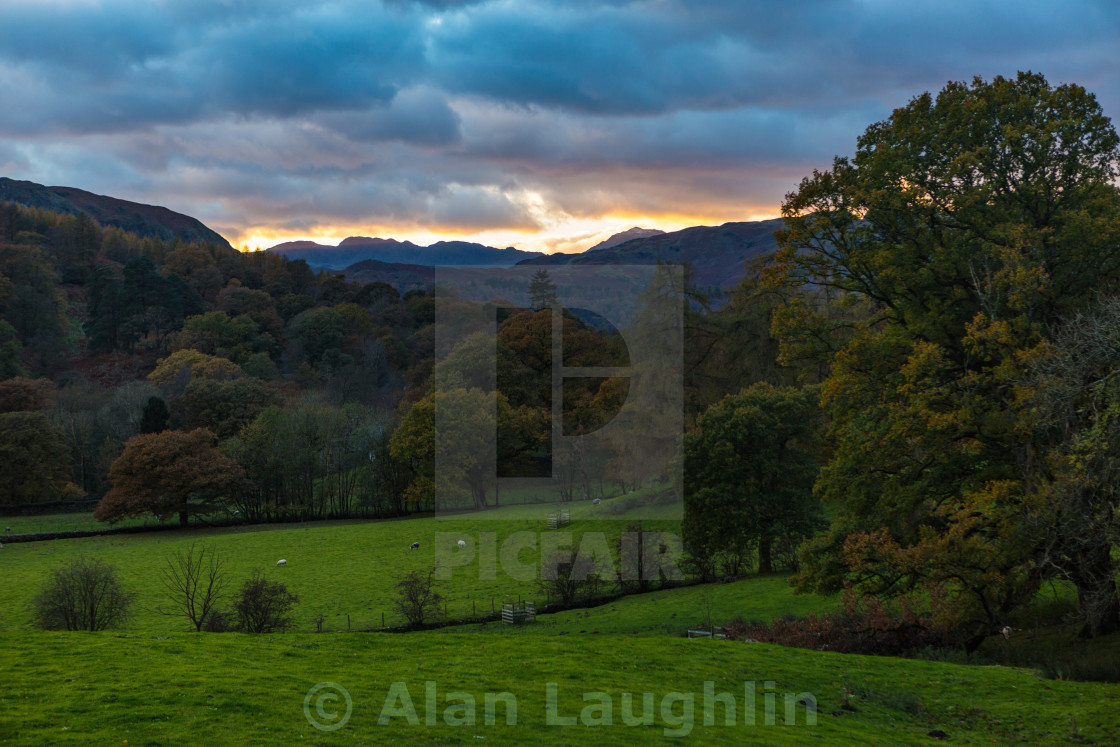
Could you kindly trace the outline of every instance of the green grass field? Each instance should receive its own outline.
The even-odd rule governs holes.
[[[214,550],[223,558],[230,581],[236,585],[258,567],[270,578],[282,581],[301,601],[296,610],[297,630],[315,631],[315,620],[322,614],[326,630],[369,629],[403,624],[393,605],[396,581],[405,571],[430,569],[435,562],[437,537],[451,547],[461,537],[473,544],[474,562],[450,569],[451,579],[437,582],[438,591],[446,597],[446,616],[454,620],[488,613],[506,600],[535,599],[542,607],[547,598],[536,583],[540,561],[540,545],[568,533],[579,544],[587,533],[601,533],[609,549],[628,522],[625,513],[608,514],[588,502],[572,505],[572,524],[558,531],[548,531],[545,520],[552,506],[510,506],[487,512],[485,520],[469,515],[438,518],[281,524],[115,535],[7,544],[0,555],[0,629],[28,629],[32,602],[51,570],[80,555],[95,556],[116,567],[124,584],[136,594],[139,602],[129,628],[153,632],[183,629],[184,620],[163,616],[157,608],[166,606],[160,573],[166,559],[196,542]],[[504,543],[511,538],[535,543],[516,554],[517,567],[507,573],[502,561]],[[645,522],[646,528],[673,531],[678,526],[674,521]],[[493,563],[487,562],[481,545],[486,537],[493,536]],[[408,549],[415,540],[422,544],[418,552]],[[275,565],[280,558],[288,561],[284,568]]]
[[[0,693],[0,744],[68,744],[290,744],[302,741],[335,744],[643,744],[676,742],[666,728],[695,744],[935,744],[926,734],[940,728],[955,744],[1065,743],[1077,737],[1108,745],[1120,741],[1120,686],[1046,681],[1025,670],[838,655],[754,644],[658,637],[524,635],[501,639],[464,632],[439,631],[413,634],[177,635],[0,633],[8,684]],[[344,687],[353,704],[349,721],[336,731],[317,731],[303,710],[310,688],[328,682]],[[320,724],[334,725],[345,710],[344,696],[336,689],[321,691],[308,702],[308,714]],[[714,693],[729,692],[736,702],[735,726],[726,725],[723,706],[715,708],[715,724],[704,726],[704,682],[712,682]],[[393,683],[407,692],[420,722],[413,726],[402,713],[378,723]],[[511,693],[516,701],[516,725],[508,725],[504,703],[493,709],[497,723],[485,724],[485,693]],[[645,692],[652,696],[652,724],[630,726],[623,722],[623,693],[632,693],[635,716],[642,716]],[[794,723],[785,724],[785,693],[794,701],[811,693],[818,708],[814,725],[803,706],[794,705]],[[555,717],[577,719],[569,726],[548,723],[547,683],[556,683]],[[599,695],[583,701],[589,691],[608,695],[613,724],[586,725],[605,715]],[[465,709],[445,710],[468,702],[455,691],[475,699],[474,724]],[[435,682],[435,708],[427,709],[425,682]],[[767,724],[765,693],[774,694],[773,724]],[[671,693],[692,693],[691,719],[684,701],[669,697]],[[755,699],[744,709],[746,683],[755,683]],[[754,713],[755,725],[745,725],[744,713]],[[448,715],[468,722],[448,725]],[[319,701],[328,692],[339,699]]]
[[[354,630],[401,622],[391,607],[396,579],[405,570],[431,568],[437,535],[479,543],[492,532],[497,546],[513,537],[557,537],[543,522],[552,506],[509,506],[478,516],[238,527],[7,544],[0,553],[0,666],[8,686],[0,689],[0,744],[287,744],[301,740],[335,744],[635,744],[685,742],[701,744],[935,744],[928,732],[942,730],[952,743],[1120,743],[1119,685],[1041,679],[1033,670],[860,656],[681,637],[688,628],[831,609],[837,600],[795,594],[781,576],[751,577],[732,583],[682,587],[620,598],[599,606],[539,616],[536,623],[514,628],[490,622],[411,634],[345,632],[347,614]],[[299,595],[295,631],[283,635],[193,634],[183,618],[164,616],[159,570],[166,557],[196,541],[220,552],[233,582],[258,567]],[[124,582],[137,594],[139,607],[126,629],[100,633],[44,633],[31,630],[31,602],[52,568],[81,554],[100,557],[117,567]],[[437,584],[454,619],[519,596],[544,601],[532,577],[516,579],[500,564],[488,579],[477,557]],[[614,501],[571,505],[574,538],[600,532],[608,543],[633,519],[633,508]],[[353,707],[349,721],[333,732],[318,730],[311,722],[333,725],[343,700],[305,699],[310,688],[326,681],[344,687]],[[712,726],[704,724],[704,682],[735,696],[736,725],[725,725],[722,705]],[[393,682],[406,689],[418,712],[418,725],[399,715],[377,722]],[[516,725],[506,725],[504,706],[497,707],[497,724],[485,723],[485,694],[508,692],[517,703]],[[784,724],[786,693],[792,702],[810,693],[819,707],[814,724],[804,706],[794,705],[794,723]],[[639,716],[649,693],[652,724],[626,725],[622,708],[625,695]],[[549,723],[546,696],[550,682],[559,689],[555,715],[577,719],[570,726]],[[745,684],[755,683],[754,725],[743,721]],[[465,692],[476,701],[475,723],[448,724],[445,709],[469,722],[466,699]],[[532,569],[539,561],[539,547],[521,550],[516,561]],[[437,693],[428,725],[425,683],[432,681]],[[774,696],[774,724],[767,723],[765,694]],[[645,528],[672,530],[673,521],[646,521]],[[608,696],[613,723],[592,725],[604,716]],[[313,633],[318,614],[325,615],[324,634]]]

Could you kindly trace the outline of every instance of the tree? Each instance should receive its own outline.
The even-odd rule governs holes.
[[[171,405],[172,425],[184,429],[209,428],[221,441],[230,438],[251,422],[267,407],[280,404],[280,398],[261,381],[252,377],[243,377],[227,381],[202,379],[191,381],[180,396]]]
[[[140,433],[159,433],[167,429],[167,425],[170,417],[170,412],[165,401],[161,397],[153,396],[148,399],[143,410],[140,428]]]
[[[25,374],[22,364],[22,346],[15,328],[5,320],[0,319],[0,381]]]
[[[512,408],[503,394],[476,389],[452,388],[430,393],[411,407],[390,439],[390,452],[393,458],[412,465],[415,477],[405,494],[411,503],[417,504],[437,494],[442,501],[436,508],[449,508],[451,501],[467,499],[474,509],[488,508],[487,491],[495,485],[495,465],[499,459],[508,462],[524,449],[534,448],[547,433],[543,414],[529,407]],[[510,450],[502,454],[494,437],[500,431],[508,436],[505,442]]]
[[[550,555],[542,559],[542,576],[538,583],[541,590],[547,594],[550,599],[555,598],[562,606],[570,606],[576,603],[581,595],[588,601],[594,599],[603,584],[603,570],[594,556],[582,553],[575,547],[556,550]]]
[[[550,278],[549,274],[545,269],[540,269],[535,273],[530,282],[529,289],[530,307],[536,309],[542,309],[557,303],[557,288]]]
[[[17,377],[0,381],[0,412],[37,411],[43,410],[54,387],[50,379],[30,379]]]
[[[190,514],[207,514],[219,509],[224,498],[246,486],[244,474],[239,465],[219,452],[214,446],[214,434],[205,429],[197,429],[189,432],[175,431],[138,435],[125,442],[123,453],[112,463],[109,474],[112,487],[100,501],[93,515],[99,521],[116,521],[122,518],[149,514],[166,517],[178,512],[181,524],[186,525]]]
[[[1050,446],[1043,459],[1038,460],[1034,474],[1048,498],[1037,518],[1046,525],[1044,559],[1059,577],[1072,583],[1077,590],[1084,626],[1080,634],[1088,638],[1115,630],[1120,621],[1120,604],[1116,586],[1117,566],[1112,550],[1120,541],[1120,515],[1116,512],[1120,496],[1120,383],[1115,379],[1120,361],[1120,298],[1101,299],[1088,311],[1075,315],[1056,329],[1047,354],[1034,361],[1025,391],[1037,408],[1036,435],[1040,443]]]
[[[1083,305],[1093,289],[1113,286],[1120,277],[1120,192],[1115,188],[1120,140],[1092,95],[1076,85],[1051,87],[1040,74],[1020,73],[1017,78],[949,84],[935,97],[924,93],[863,133],[854,159],[836,158],[831,171],[815,172],[786,198],[772,282],[823,289],[842,302],[852,297],[870,308],[866,319],[833,321],[810,303],[795,299],[776,315],[785,363],[812,356],[830,365],[822,396],[833,450],[817,485],[821,497],[836,504],[837,514],[828,535],[813,541],[803,554],[800,590],[834,591],[848,584],[866,593],[894,596],[934,583],[946,583],[955,620],[973,631],[973,646],[1032,595],[1050,570],[1044,562],[1046,499],[1030,472],[1037,459],[1030,409],[1016,391],[1028,362],[1045,353],[1045,330]]]
[[[297,597],[289,592],[283,583],[270,581],[257,568],[243,584],[236,598],[234,609],[238,630],[249,633],[265,633],[282,632],[291,628],[294,622],[290,615],[290,609],[299,601]]]
[[[818,469],[813,453],[817,418],[816,392],[812,389],[778,388],[762,382],[718,402],[701,415],[695,431],[686,435],[684,443],[685,512],[681,530],[685,547],[707,576],[711,577],[717,556],[722,560],[725,575],[737,575],[757,550],[759,572],[773,572],[773,547],[780,539],[795,545],[824,525],[819,503],[811,493]]]
[[[155,368],[147,377],[150,382],[161,387],[169,386],[181,376],[186,380],[181,384],[184,389],[192,378],[223,379],[235,378],[241,374],[241,367],[228,359],[210,355],[191,349],[184,349],[175,352],[158,362]]]
[[[420,627],[427,621],[440,615],[440,606],[445,598],[434,587],[435,566],[425,573],[417,570],[407,572],[397,581],[397,595],[394,601],[394,605],[399,613],[405,618],[411,627]]]
[[[122,625],[127,618],[133,604],[133,595],[122,586],[114,568],[98,558],[80,557],[53,571],[48,581],[33,603],[36,625],[44,630],[97,631]]]
[[[71,455],[62,433],[40,412],[11,412],[0,414],[0,475],[0,506],[9,507],[59,501],[80,496],[83,492],[71,482]]]
[[[216,551],[192,543],[186,551],[180,551],[167,559],[161,573],[161,578],[167,594],[176,609],[164,614],[185,615],[197,631],[203,630],[221,598],[225,583],[220,558]]]

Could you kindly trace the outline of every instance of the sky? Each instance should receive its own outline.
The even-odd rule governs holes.
[[[0,175],[161,205],[197,217],[241,248],[257,249],[295,238],[333,243],[352,234],[409,239],[421,244],[454,239],[543,251],[578,251],[631,226],[668,229],[777,217],[783,197],[815,168],[827,169],[835,156],[853,154],[857,136],[923,91],[937,91],[948,81],[1039,71],[1053,84],[1077,83],[1094,92],[1107,115],[1120,118],[1120,4],[1114,2],[1001,0],[817,0],[791,1],[729,0],[339,0],[0,0]]]

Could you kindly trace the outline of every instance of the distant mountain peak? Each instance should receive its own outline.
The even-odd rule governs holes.
[[[356,236],[345,239],[336,246],[324,245],[308,241],[287,242],[271,247],[267,251],[280,254],[291,259],[304,259],[311,267],[333,270],[344,270],[367,260],[415,266],[482,267],[509,267],[523,260],[544,256],[538,252],[523,251],[510,247],[501,249],[464,241],[441,241],[426,247],[407,241],[392,239]]]
[[[662,230],[637,227],[633,227],[622,232],[617,233],[587,250],[588,251],[595,251],[610,248],[634,239],[640,239],[665,234]]]
[[[371,237],[353,236],[342,240],[338,245],[340,247],[380,245],[399,245],[403,243],[395,239],[388,239],[377,237]]]

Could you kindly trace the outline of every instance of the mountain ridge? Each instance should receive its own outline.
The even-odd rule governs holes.
[[[179,238],[189,242],[210,242],[232,249],[230,243],[221,235],[197,219],[162,206],[139,203],[89,192],[78,188],[61,186],[46,186],[33,182],[0,177],[0,201],[10,202],[33,208],[45,209],[72,215],[87,214],[104,227],[112,226],[143,236],[171,240]]]

